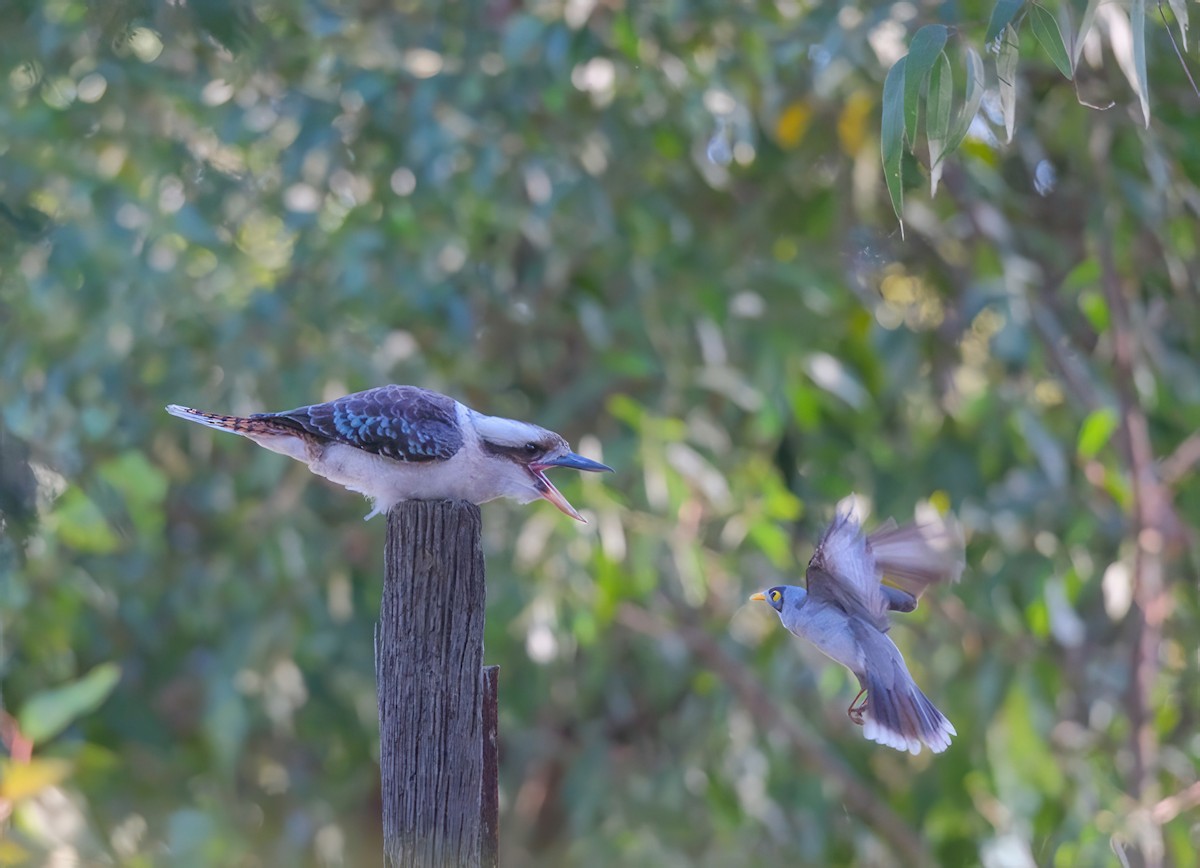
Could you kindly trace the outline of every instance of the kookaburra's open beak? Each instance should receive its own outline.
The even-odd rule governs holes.
[[[575,519],[586,523],[585,519],[565,498],[543,473],[545,469],[551,467],[566,467],[584,471],[598,472],[603,471],[613,472],[610,467],[572,452],[568,452],[563,455],[543,461],[531,463],[528,468],[534,479],[540,494],[564,513]]]
[[[766,598],[763,592],[759,592],[752,594],[749,598],[750,601],[765,601]]]

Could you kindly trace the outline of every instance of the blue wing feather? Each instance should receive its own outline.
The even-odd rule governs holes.
[[[389,385],[349,395],[329,402],[277,413],[259,414],[251,418],[275,420],[318,439],[342,443],[395,460],[410,462],[423,462],[449,459],[462,447],[463,437],[457,421],[455,401],[447,396],[412,386]]]

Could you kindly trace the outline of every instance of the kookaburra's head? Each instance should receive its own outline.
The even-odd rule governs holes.
[[[545,470],[552,467],[565,467],[591,472],[607,471],[612,472],[612,468],[574,453],[565,439],[556,433],[532,424],[499,417],[484,416],[476,415],[475,422],[482,451],[503,490],[502,494],[524,504],[542,496],[564,513],[580,521],[585,520],[546,477]]]

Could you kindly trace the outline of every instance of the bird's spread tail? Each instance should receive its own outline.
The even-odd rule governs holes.
[[[267,419],[234,416],[217,414],[172,404],[166,407],[166,411],[171,415],[198,423],[214,429],[232,432],[245,436],[291,434],[296,433],[282,425]]]
[[[960,578],[965,564],[961,531],[952,520],[939,518],[938,520],[900,526],[890,519],[868,536],[868,543],[877,567],[884,577],[916,598],[931,584],[957,582]]]
[[[867,691],[867,706],[863,723],[863,734],[868,740],[919,755],[923,742],[934,754],[941,753],[948,748],[956,731],[950,722],[919,689],[901,660],[893,661],[891,666],[869,667],[864,680]]]

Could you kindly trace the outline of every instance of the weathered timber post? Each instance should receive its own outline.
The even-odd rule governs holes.
[[[379,714],[384,847],[387,863],[395,868],[487,868],[496,864],[497,840],[496,667],[482,667],[485,606],[485,574],[481,543],[481,518],[478,506],[462,501],[401,502],[389,514],[380,620],[376,627],[375,646]]]

